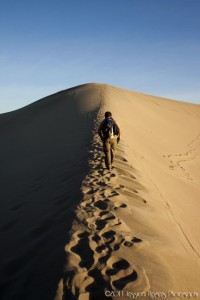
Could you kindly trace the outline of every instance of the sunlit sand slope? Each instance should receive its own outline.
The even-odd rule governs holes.
[[[129,293],[138,292],[165,292],[172,291],[174,299],[180,298],[173,293],[180,292],[199,292],[200,280],[200,241],[198,233],[200,228],[199,214],[200,202],[200,106],[161,98],[123,90],[112,86],[102,85],[102,101],[96,122],[96,129],[106,110],[112,111],[114,117],[121,126],[122,140],[118,147],[114,168],[111,173],[104,170],[101,142],[96,134],[91,146],[90,171],[82,183],[83,198],[76,210],[76,217],[71,230],[71,239],[65,248],[67,255],[65,274],[58,290],[57,299],[63,292],[65,298],[96,299],[106,299],[109,291],[119,291],[118,299],[131,298]]]

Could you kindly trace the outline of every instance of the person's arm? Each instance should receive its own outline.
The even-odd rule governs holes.
[[[118,134],[117,138],[117,142],[118,144],[121,138],[121,130],[118,124],[116,122],[116,124],[118,128]]]
[[[121,131],[119,127],[119,133],[117,138],[117,142],[118,144],[121,138]]]
[[[98,129],[98,134],[101,139],[102,140],[103,140],[102,133],[102,123],[101,123]]]

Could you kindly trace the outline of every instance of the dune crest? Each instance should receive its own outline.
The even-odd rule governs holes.
[[[115,167],[112,172],[105,170],[100,163],[102,160],[102,151],[99,139],[96,135],[93,142],[92,151],[93,154],[89,163],[91,168],[89,173],[84,180],[82,184],[83,201],[79,205],[76,211],[76,219],[72,226],[70,243],[66,245],[65,249],[68,255],[66,270],[64,277],[64,297],[68,299],[73,296],[80,297],[80,299],[88,299],[92,297],[95,299],[106,299],[105,291],[123,290],[146,291],[149,289],[149,281],[142,267],[133,263],[134,249],[142,248],[142,240],[135,235],[132,229],[128,227],[125,221],[127,215],[132,215],[128,205],[128,198],[122,196],[127,194],[141,206],[145,205],[145,201],[137,195],[139,187],[136,179],[133,175],[133,169],[128,164],[123,154],[123,151],[119,145]],[[120,183],[123,179],[123,185]]]

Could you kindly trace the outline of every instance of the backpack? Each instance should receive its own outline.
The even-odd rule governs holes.
[[[105,119],[102,127],[103,135],[104,133],[105,138],[114,137],[112,136],[117,136],[119,133],[119,129],[117,125],[113,119],[111,118],[107,118],[109,119]]]

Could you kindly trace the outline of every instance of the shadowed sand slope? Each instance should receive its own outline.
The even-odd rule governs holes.
[[[0,116],[1,152],[1,187],[0,191],[1,207],[0,227],[1,241],[0,255],[1,259],[1,299],[23,299],[92,300],[107,299],[105,291],[119,291],[117,299],[130,299],[130,293],[136,292],[161,291],[199,292],[200,282],[200,241],[198,232],[200,228],[199,214],[200,182],[200,106],[132,92],[106,85],[88,84],[61,92],[41,100],[17,111]],[[106,110],[110,110],[120,125],[122,132],[122,139],[116,150],[116,156],[113,170],[109,172],[104,169],[102,146],[96,132]]]
[[[1,138],[0,157],[0,238],[1,242],[0,253],[1,274],[0,285],[0,299],[53,299],[59,279],[62,275],[64,260],[64,246],[67,242],[69,229],[74,215],[74,209],[81,198],[80,188],[82,180],[87,172],[88,147],[91,142],[93,133],[92,128],[101,100],[101,93],[99,85],[92,84],[70,89],[45,98],[19,110],[9,113],[0,115],[0,134]]]

